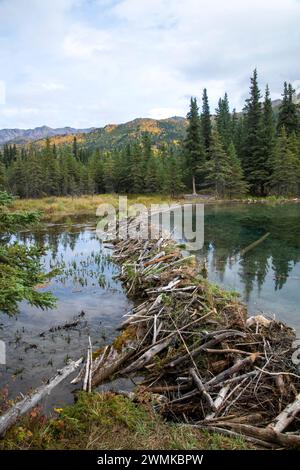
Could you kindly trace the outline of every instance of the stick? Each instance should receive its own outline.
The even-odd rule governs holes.
[[[225,400],[227,394],[230,388],[230,386],[228,385],[224,385],[226,386],[222,387],[217,397],[214,402],[215,411],[212,413],[206,416],[205,420],[208,421],[212,419],[216,416],[216,412],[219,411],[222,405]]]
[[[90,369],[90,346],[88,346],[87,354],[86,367],[85,375],[83,385],[83,390],[87,392],[89,379]]]
[[[10,427],[15,423],[20,416],[26,413],[35,406],[36,406],[39,401],[47,395],[49,395],[53,389],[78,368],[82,362],[82,357],[77,362],[73,361],[65,367],[58,371],[57,375],[51,379],[46,385],[43,385],[36,389],[31,396],[27,396],[22,400],[14,405],[13,407],[0,417],[0,435],[3,435],[7,430]]]
[[[168,255],[167,255],[156,258],[149,261],[145,263],[144,264],[145,267],[158,263],[158,262],[167,260],[176,256],[178,256],[178,253],[173,253]]]
[[[269,425],[269,427],[273,429],[275,431],[280,432],[284,431],[289,424],[294,420],[295,416],[299,413],[300,409],[300,392],[296,397],[296,399],[291,403],[275,418],[274,422]]]
[[[92,378],[92,387],[96,387],[106,379],[119,370],[119,369],[135,352],[137,346],[136,342],[132,341],[126,344],[126,345],[120,353],[117,353],[112,347],[109,354],[106,359],[105,363],[97,368],[93,373]]]
[[[217,426],[212,426],[210,425],[208,426],[200,425],[184,424],[181,426],[188,426],[215,433],[223,434],[223,435],[237,438],[241,438],[241,434],[238,433],[233,431],[221,428]],[[268,442],[252,437],[246,435],[242,435],[243,438],[245,440],[255,445],[266,448],[273,449],[279,446],[277,446]]]
[[[173,338],[173,336],[168,336],[168,337],[157,343],[150,348],[135,361],[130,365],[120,372],[123,374],[125,374],[141,368],[149,362],[152,358],[152,357],[156,355],[164,349],[169,345]]]
[[[265,240],[270,234],[268,231],[267,233],[257,240],[246,247],[240,251],[240,256],[242,256],[248,252],[252,249],[254,248]]]
[[[257,353],[255,353],[250,356],[244,359],[237,362],[231,367],[222,372],[213,378],[205,384],[205,388],[210,387],[216,384],[217,383],[221,382],[228,377],[232,375],[242,369],[248,366],[253,364],[257,358]]]
[[[154,317],[154,321],[153,328],[154,328],[153,335],[153,339],[152,344],[155,344],[156,343],[157,331],[157,316],[155,313]]]
[[[90,394],[92,390],[92,368],[93,364],[92,351],[92,345],[90,335],[89,337],[89,345],[90,359],[89,376],[89,383],[88,390]]]
[[[189,372],[192,377],[195,384],[199,390],[200,392],[204,397],[209,407],[212,411],[216,411],[216,407],[211,397],[207,391],[206,390],[200,378],[197,374],[196,370],[194,368],[190,368]]]
[[[202,345],[190,352],[190,354],[186,354],[175,359],[173,361],[166,365],[166,368],[173,368],[188,359],[192,356],[193,358],[198,355],[198,353],[209,347],[214,346],[224,340],[231,336],[235,336],[239,335],[243,336],[244,335],[240,332],[225,332],[221,334],[216,336]]]
[[[285,447],[295,447],[300,448],[300,436],[288,434],[277,432],[270,428],[261,428],[250,425],[245,424],[241,424],[224,421],[217,424],[222,427],[229,427],[241,434],[260,439],[265,441],[279,444]]]

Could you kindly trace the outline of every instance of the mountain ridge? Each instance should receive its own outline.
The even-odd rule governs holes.
[[[7,144],[25,145],[32,142],[42,146],[46,138],[49,137],[59,145],[70,144],[75,136],[81,144],[87,147],[98,146],[99,149],[108,150],[114,147],[119,147],[140,137],[145,132],[150,132],[154,144],[162,142],[176,142],[184,137],[187,122],[186,118],[179,116],[172,116],[172,117],[160,119],[146,118],[136,118],[128,122],[117,124],[111,123],[101,127],[92,127],[84,129],[79,129],[68,126],[59,128],[52,128],[45,125],[30,129],[0,129],[0,146]],[[282,101],[279,99],[274,99],[272,105],[276,114]],[[295,98],[300,102],[300,94]]]
[[[35,128],[25,129],[21,129],[17,128],[9,129],[11,128],[0,129],[0,145],[9,144],[25,144],[29,142],[38,140],[43,138],[56,136],[59,135],[72,135],[80,133],[82,134],[90,132],[95,128],[93,127],[85,129],[78,129],[68,126],[60,128],[52,128],[46,125],[42,125]]]

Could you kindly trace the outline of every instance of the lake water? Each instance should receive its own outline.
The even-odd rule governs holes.
[[[247,304],[250,313],[263,313],[268,314],[288,323],[300,333],[300,204],[292,203],[279,205],[259,204],[205,205],[204,248],[196,254],[202,259],[206,259],[208,270],[208,279],[228,289],[238,291],[243,299]],[[269,237],[243,255],[242,250],[268,233]]]
[[[64,224],[49,224],[34,232],[25,231],[18,234],[17,241],[28,244],[35,243],[48,246],[44,262],[46,272],[58,264],[62,269],[62,273],[51,280],[51,282],[40,290],[50,290],[57,298],[56,309],[45,311],[30,306],[25,302],[20,303],[20,313],[13,318],[0,314],[0,339],[5,340],[7,349],[7,367],[0,366],[0,390],[7,386],[10,399],[20,392],[26,393],[54,375],[58,369],[63,367],[69,358],[76,359],[86,354],[90,334],[94,350],[111,341],[117,334],[116,328],[120,323],[121,317],[131,308],[131,303],[127,298],[119,281],[114,278],[120,270],[111,260],[111,250],[102,245],[95,232],[95,219],[90,220],[85,217],[83,221]],[[71,392],[75,387],[70,385],[66,379],[43,404],[46,408],[73,400]]]
[[[63,272],[52,280],[44,289],[51,290],[58,299],[56,308],[48,311],[42,311],[25,303],[20,303],[20,313],[14,317],[0,316],[0,339],[4,339],[7,345],[7,366],[0,366],[0,390],[7,386],[10,399],[20,392],[27,392],[55,374],[57,369],[63,367],[69,358],[75,359],[86,353],[89,334],[95,349],[110,341],[117,333],[116,328],[123,314],[132,306],[116,277],[120,269],[112,262],[111,251],[103,246],[95,234],[95,217],[85,217],[80,220],[75,218],[71,221],[44,225],[34,232],[24,231],[18,234],[17,239],[24,243],[36,243],[49,246],[44,260],[46,271],[58,264],[63,267]],[[268,205],[205,205],[205,239],[203,249],[196,253],[198,258],[207,262],[209,280],[230,289],[240,292],[242,298],[248,305],[250,313],[266,313],[284,321],[300,331],[300,204]],[[45,401],[44,406],[51,407],[57,404],[72,402],[72,386],[66,381]],[[243,255],[241,251],[267,233],[271,234],[264,241]],[[69,323],[75,325],[64,328]]]

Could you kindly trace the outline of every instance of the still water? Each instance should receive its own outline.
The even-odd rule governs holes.
[[[20,303],[19,314],[12,318],[0,313],[0,338],[6,342],[7,352],[7,367],[0,366],[0,390],[6,387],[10,398],[21,392],[26,393],[54,375],[58,369],[64,367],[69,358],[76,359],[86,354],[89,334],[95,350],[116,337],[116,330],[121,318],[130,308],[131,304],[124,292],[120,282],[116,279],[119,269],[111,260],[111,250],[102,245],[95,232],[95,219],[89,221],[86,217],[83,221],[64,224],[47,224],[34,232],[26,231],[20,232],[16,238],[20,242],[28,244],[32,243],[47,246],[47,253],[43,260],[46,272],[58,265],[61,269],[61,273],[45,286],[40,286],[41,290],[51,290],[57,299],[56,309],[43,311],[24,302]],[[73,398],[71,392],[75,387],[70,385],[66,379],[46,400],[44,407],[48,408],[58,403],[72,402]]]
[[[256,204],[240,205],[205,205],[204,248],[196,254],[207,262],[208,278],[212,281],[228,289],[238,291],[241,295],[243,301],[247,303],[250,313],[263,313],[268,314],[288,323],[300,333],[300,204],[292,203],[279,205]],[[269,232],[267,238],[244,254],[241,251],[259,239]]]
[[[112,262],[110,250],[102,245],[95,233],[95,219],[89,216],[79,220],[44,225],[34,232],[26,231],[18,233],[17,240],[24,243],[35,243],[48,246],[44,261],[46,271],[59,264],[62,268],[62,272],[41,289],[51,290],[58,299],[55,310],[42,311],[25,303],[20,303],[20,313],[12,318],[0,313],[0,338],[5,340],[7,347],[7,366],[0,366],[0,391],[7,387],[9,398],[37,386],[55,374],[57,369],[63,367],[69,358],[75,359],[86,353],[89,334],[95,349],[108,342],[117,334],[116,328],[123,314],[132,306],[116,276],[120,269]],[[300,331],[300,204],[268,205],[222,205],[205,205],[204,247],[196,253],[198,258],[206,261],[210,280],[231,290],[237,291],[248,305],[250,313],[263,313],[276,316]],[[72,402],[72,388],[66,380],[43,404],[48,408],[63,403]],[[242,250],[269,232],[265,240],[244,254]]]

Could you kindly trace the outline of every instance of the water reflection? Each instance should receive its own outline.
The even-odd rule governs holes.
[[[0,318],[0,337],[7,342],[7,366],[0,369],[0,389],[7,385],[9,389],[9,396],[13,397],[20,392],[26,393],[32,387],[36,387],[55,373],[57,369],[63,367],[69,358],[75,359],[86,353],[88,337],[90,334],[95,348],[111,340],[116,334],[116,327],[120,322],[120,317],[131,307],[120,283],[115,277],[119,269],[111,260],[111,251],[102,246],[95,233],[94,220],[68,225],[62,224],[42,226],[34,232],[22,231],[16,237],[18,241],[28,244],[34,243],[48,247],[44,261],[45,269],[49,270],[59,265],[62,271],[45,286],[39,286],[44,290],[51,290],[58,299],[56,308],[48,311],[42,311],[23,302],[20,305],[20,313],[13,319],[2,314]],[[66,382],[47,399],[46,406],[72,401],[71,386]]]
[[[244,300],[248,303],[250,312],[263,311],[269,313],[275,313],[277,317],[281,318],[300,330],[300,318],[299,314],[300,296],[300,204],[288,204],[271,206],[259,204],[260,205],[229,205],[205,206],[205,241],[203,249],[199,251],[198,256],[207,259],[209,279],[235,290],[241,292]],[[269,232],[271,234],[262,242],[242,255],[242,250]]]

